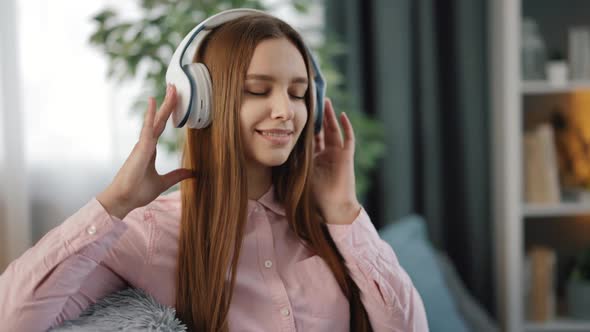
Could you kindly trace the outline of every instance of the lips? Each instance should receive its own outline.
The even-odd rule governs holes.
[[[279,136],[283,136],[288,135],[293,133],[293,131],[292,130],[280,129],[262,129],[258,130],[258,128],[256,131],[262,134],[265,134]]]
[[[291,139],[293,131],[289,130],[279,129],[270,129],[266,130],[255,130],[260,136],[274,145],[283,145],[288,143]]]

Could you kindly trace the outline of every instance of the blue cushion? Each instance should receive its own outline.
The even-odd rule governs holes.
[[[462,332],[469,330],[460,315],[445,282],[441,269],[437,263],[435,251],[429,243],[424,219],[417,215],[410,215],[383,227],[379,232],[382,239],[388,243],[394,250],[402,267],[406,270],[423,300],[431,332],[444,331]]]

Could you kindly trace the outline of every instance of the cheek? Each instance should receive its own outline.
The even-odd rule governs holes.
[[[241,136],[242,140],[246,139],[248,135],[248,126],[249,128],[248,120],[242,115],[244,114],[240,114],[240,126]]]
[[[297,130],[300,132],[302,131],[305,125],[308,120],[308,113],[307,109],[304,104],[303,106],[299,107],[295,110],[295,119],[294,119]]]
[[[241,139],[248,154],[251,149],[252,141],[254,140],[253,133],[252,129],[255,121],[255,115],[253,111],[256,111],[252,107],[248,107],[248,105],[243,105],[240,111],[240,123]]]
[[[261,108],[254,103],[248,102],[244,102],[240,110],[240,124],[243,134],[249,135],[249,131],[250,132],[260,116],[259,111],[257,110]]]

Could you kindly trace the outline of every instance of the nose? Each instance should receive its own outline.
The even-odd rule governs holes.
[[[282,92],[280,93],[276,93],[276,96],[274,96],[271,107],[271,118],[276,119],[288,120],[293,118],[294,114],[291,103],[289,94],[286,92]]]

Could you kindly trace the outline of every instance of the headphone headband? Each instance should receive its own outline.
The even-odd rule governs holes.
[[[183,39],[174,52],[166,73],[166,81],[175,85],[180,98],[172,117],[175,127],[180,128],[188,122],[190,128],[205,128],[211,121],[211,85],[210,78],[205,66],[198,66],[202,69],[195,69],[192,63],[182,64],[187,51],[192,44],[197,52],[204,38],[215,28],[229,21],[246,16],[259,14],[270,15],[263,11],[245,8],[239,8],[220,12],[204,20],[190,31]],[[325,96],[325,82],[318,65],[309,48],[305,45],[306,51],[312,63],[314,77],[316,116],[314,126],[315,133],[319,132],[323,118],[323,100]],[[206,88],[202,86],[209,84]]]

